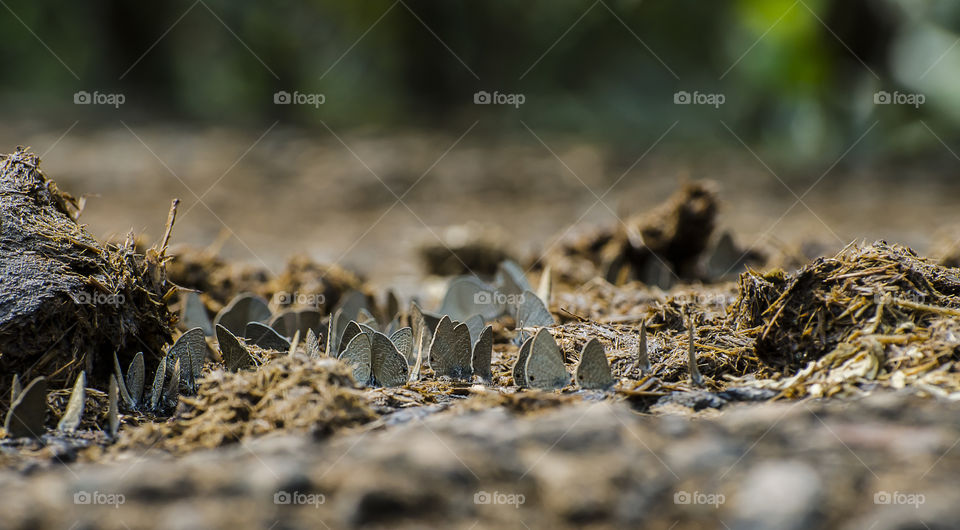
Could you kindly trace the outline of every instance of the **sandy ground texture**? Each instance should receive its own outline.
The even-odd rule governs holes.
[[[219,450],[196,452],[177,461],[151,450],[98,464],[57,465],[31,473],[0,472],[0,504],[6,528],[330,528],[355,527],[448,528],[610,528],[632,526],[651,528],[838,528],[861,529],[952,528],[960,516],[955,494],[958,485],[960,425],[957,403],[919,398],[903,392],[878,394],[858,400],[810,401],[737,406],[691,419],[689,414],[639,415],[623,404],[594,401],[585,394],[578,404],[523,413],[505,406],[476,410],[455,407],[435,414],[428,409],[402,411],[368,426],[328,438],[307,435],[269,436]]]

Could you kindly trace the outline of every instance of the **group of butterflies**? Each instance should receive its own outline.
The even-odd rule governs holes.
[[[108,414],[111,434],[117,433],[117,411],[121,402],[129,410],[157,412],[175,406],[180,393],[195,394],[208,351],[206,337],[215,335],[225,369],[233,372],[256,366],[259,362],[247,346],[252,344],[264,350],[294,353],[302,335],[305,339],[304,349],[310,357],[334,356],[351,367],[354,379],[363,386],[396,387],[419,379],[424,362],[430,365],[436,376],[456,381],[492,381],[493,328],[485,323],[508,314],[516,320],[521,346],[511,373],[516,386],[557,390],[571,383],[562,352],[548,328],[556,323],[543,300],[550,298],[550,271],[545,269],[537,295],[533,291],[521,268],[511,260],[501,263],[492,284],[469,275],[452,279],[438,313],[425,312],[415,301],[402,320],[395,296],[390,292],[383,316],[390,315],[392,320],[384,324],[374,317],[365,294],[355,291],[344,295],[326,323],[325,347],[321,347],[319,330],[323,327],[322,314],[314,309],[293,309],[272,313],[266,300],[249,292],[235,297],[211,322],[197,293],[187,293],[181,307],[181,324],[187,329],[164,355],[154,375],[149,394],[145,394],[145,371],[143,353],[136,353],[124,377],[115,353],[110,381]],[[46,380],[40,376],[21,391],[18,379],[14,378],[13,403],[4,426],[10,436],[31,436],[43,431],[43,414],[46,404]],[[576,383],[583,389],[606,390],[615,383],[602,343],[592,338],[583,348],[575,373]],[[69,432],[79,427],[85,401],[86,374],[80,372],[58,430]],[[646,347],[646,327],[642,326],[637,354],[639,366],[644,373],[651,371]],[[691,375],[695,383],[700,383],[693,350],[691,325]],[[539,328],[533,336],[523,341],[524,328]]]

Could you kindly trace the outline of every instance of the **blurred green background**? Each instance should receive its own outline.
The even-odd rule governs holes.
[[[538,131],[572,135],[616,146],[648,145],[678,121],[670,140],[694,147],[730,146],[730,131],[768,155],[800,162],[835,158],[857,141],[874,122],[880,122],[859,148],[889,158],[951,157],[940,143],[955,140],[960,122],[960,3],[953,0],[741,0],[708,3],[701,0],[509,1],[299,1],[195,0],[143,3],[115,0],[72,2],[7,0],[0,11],[2,99],[5,121],[83,119],[85,123],[115,124],[118,119],[256,127],[278,120],[287,125],[385,131],[428,129],[459,131],[479,119],[477,131],[500,137],[526,133],[524,122]],[[526,103],[519,107],[474,105],[473,94],[479,90],[524,94]],[[79,90],[125,94],[123,107],[73,105],[73,95]],[[274,105],[275,92],[324,93],[324,105]],[[675,92],[723,94],[723,106],[674,105]],[[924,95],[923,105],[875,105],[873,96],[879,91]]]

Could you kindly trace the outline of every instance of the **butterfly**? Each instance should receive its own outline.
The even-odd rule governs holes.
[[[431,365],[438,376],[443,376],[458,380],[468,380],[472,374],[471,357],[471,345],[468,327],[464,324],[455,325],[449,316],[444,316],[439,322],[433,337],[430,348],[431,356]]]
[[[473,373],[485,381],[491,381],[492,377],[491,364],[493,340],[493,330],[491,326],[486,326],[479,334],[473,348],[471,363]]]
[[[581,388],[595,390],[605,390],[611,387],[615,382],[602,344],[596,339],[592,338],[585,345],[581,353],[581,357],[576,369],[575,378]]]
[[[526,379],[526,386],[549,390],[562,388],[569,383],[570,376],[565,368],[562,354],[555,340],[547,329],[541,328],[534,337],[525,363],[524,372]]]
[[[555,319],[549,311],[543,301],[534,293],[526,290],[521,296],[517,309],[517,314],[516,318],[518,322],[522,322],[523,326],[536,327],[550,326],[556,324]]]
[[[207,313],[206,308],[199,295],[195,292],[187,292],[182,298],[182,306],[180,316],[180,323],[183,330],[199,327],[203,330],[206,336],[212,336],[214,332],[214,328]]]
[[[238,340],[236,336],[223,326],[217,325],[216,332],[218,343],[223,359],[225,366],[228,371],[235,372],[254,364],[254,360],[244,345]]]
[[[234,298],[230,303],[219,312],[214,321],[214,328],[218,325],[222,326],[235,335],[242,335],[248,322],[266,322],[272,315],[265,299],[250,293],[243,293]]]
[[[24,437],[40,438],[45,432],[45,418],[47,410],[47,379],[41,376],[34,379],[16,397],[7,413],[4,424],[4,428],[8,436],[15,438]]]
[[[291,343],[268,325],[258,322],[251,322],[246,325],[244,333],[244,337],[254,344],[264,349],[282,352],[288,351],[291,347]],[[295,334],[300,332],[296,330]]]
[[[349,341],[338,358],[352,368],[354,380],[360,384],[365,386],[370,383],[372,370],[372,343],[370,337],[360,332]]]
[[[409,376],[407,361],[394,344],[385,334],[375,331],[371,334],[371,361],[374,381],[381,386],[388,387],[403,386],[407,381]]]
[[[195,382],[201,375],[204,360],[207,353],[207,346],[204,334],[201,328],[193,328],[180,336],[168,352],[167,360],[168,364],[167,371],[172,370],[172,364],[179,360],[181,361],[181,368],[185,371],[187,387],[192,393],[195,388]],[[219,330],[217,333],[219,341]]]
[[[495,288],[473,276],[460,276],[451,280],[441,306],[440,313],[444,315],[448,315],[455,320],[462,321],[476,314],[480,314],[486,320],[495,319],[503,313],[502,296],[497,293]]]
[[[518,357],[514,365],[512,372],[514,384],[520,387],[526,386],[526,376],[525,372],[526,362],[534,339],[531,337],[522,344],[518,352]]]
[[[57,430],[64,432],[74,432],[80,425],[85,405],[86,393],[85,389],[86,381],[85,371],[81,371],[77,378],[64,413],[57,425]]]

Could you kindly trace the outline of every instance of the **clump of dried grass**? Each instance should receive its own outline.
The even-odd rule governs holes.
[[[210,373],[202,381],[196,397],[182,398],[176,415],[167,422],[160,424],[146,424],[124,433],[117,445],[118,449],[156,445],[160,449],[178,453],[230,444],[246,438],[284,431],[316,431],[326,433],[372,420],[376,417],[365,396],[356,386],[346,366],[332,359],[316,360],[298,354],[274,358],[256,370],[231,373],[219,370]]]

